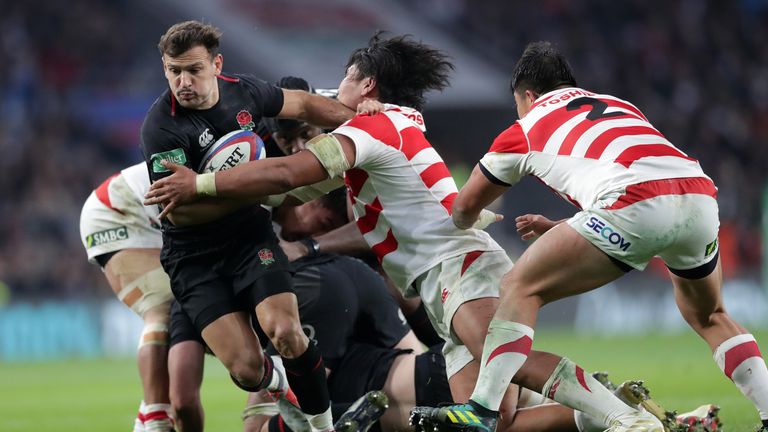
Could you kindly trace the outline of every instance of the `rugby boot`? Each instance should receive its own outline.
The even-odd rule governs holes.
[[[449,405],[437,408],[431,407],[416,407],[411,411],[410,424],[414,427],[416,431],[431,432],[453,432],[457,431],[466,432],[495,432],[497,423],[497,414],[493,412],[482,413],[483,408],[478,406],[472,401],[466,404],[461,404]]]
[[[614,392],[622,401],[635,408],[650,413],[662,423],[668,432],[672,427],[677,424],[675,416],[676,412],[666,410],[657,402],[650,397],[650,391],[644,385],[643,380],[634,380],[630,381],[626,381],[619,386]]]
[[[370,391],[355,402],[350,407],[338,420],[334,425],[335,432],[365,432],[369,430],[372,425],[376,423],[389,406],[388,403],[388,398],[383,391]]]
[[[694,410],[676,416],[676,426],[671,428],[672,432],[722,432],[722,424],[719,419],[718,414],[720,409],[717,405],[707,404],[699,407]]]
[[[664,426],[659,419],[647,412],[643,411],[638,411],[632,414],[623,416],[619,419],[613,421],[610,426],[605,432],[665,432]]]

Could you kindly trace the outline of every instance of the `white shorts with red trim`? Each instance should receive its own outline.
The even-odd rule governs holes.
[[[136,196],[121,175],[116,175],[107,180],[90,194],[83,207],[80,219],[80,234],[90,262],[96,264],[94,257],[105,254],[131,248],[162,248],[162,238],[158,221],[149,215],[140,198]]]
[[[447,374],[449,378],[469,363],[473,358],[470,352],[452,331],[451,324],[455,313],[462,304],[475,299],[491,297],[498,298],[501,277],[511,269],[513,264],[504,251],[473,251],[446,260],[419,276],[413,284],[420,296],[431,321],[437,332],[446,342],[443,351],[445,357]]]
[[[719,227],[718,207],[716,199],[716,189],[712,181],[706,178],[683,178],[645,182],[627,187],[621,191],[607,195],[598,201],[603,207],[583,210],[568,220],[568,224],[589,241],[610,256],[638,270],[643,270],[653,256],[659,256],[670,269],[681,270],[695,269],[708,263],[717,256],[718,248],[717,238]]]

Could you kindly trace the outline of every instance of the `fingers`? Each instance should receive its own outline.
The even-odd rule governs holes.
[[[177,172],[180,168],[184,167],[183,165],[179,165],[168,161],[166,160],[162,160],[161,163],[164,167],[173,172]]]
[[[164,219],[175,209],[176,205],[175,201],[169,201],[164,207],[162,211],[159,215],[159,219]]]

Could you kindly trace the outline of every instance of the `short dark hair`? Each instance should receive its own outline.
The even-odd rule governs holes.
[[[219,43],[222,33],[219,29],[209,24],[205,24],[198,21],[184,21],[176,24],[170,27],[160,39],[158,46],[161,55],[167,55],[171,57],[177,57],[192,48],[199,45],[204,46],[213,58],[219,53]]]
[[[350,56],[346,68],[355,65],[360,78],[371,77],[375,79],[381,102],[406,106],[421,110],[425,102],[424,93],[428,90],[441,90],[449,85],[449,73],[455,68],[446,54],[420,42],[414,41],[410,35],[397,36],[387,39],[381,39],[384,32],[378,31],[369,41],[367,46],[354,51]]]
[[[332,191],[318,199],[318,203],[323,207],[329,210],[334,214],[343,218],[347,218],[347,190],[345,187],[341,187]]]
[[[541,41],[528,44],[513,70],[510,88],[513,92],[529,90],[539,94],[543,94],[562,86],[577,86],[571,67],[563,55],[549,42]]]

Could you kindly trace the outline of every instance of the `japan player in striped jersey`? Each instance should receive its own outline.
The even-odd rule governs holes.
[[[566,59],[547,42],[530,43],[514,69],[511,85],[520,119],[497,137],[454,202],[452,217],[458,227],[470,227],[484,208],[524,175],[534,175],[581,210],[568,220],[554,222],[536,214],[517,218],[517,229],[525,239],[540,235],[502,280],[500,304],[486,338],[480,375],[470,401],[492,412],[498,409],[507,382],[526,364],[539,308],[557,299],[585,292],[613,281],[632,269],[642,270],[655,255],[667,264],[674,288],[675,300],[683,317],[711,348],[717,365],[756,406],[766,431],[768,427],[768,371],[753,336],[725,311],[721,294],[722,274],[717,241],[719,222],[715,187],[696,161],[672,145],[635,106],[618,98],[578,88]],[[544,390],[551,397],[592,387],[576,380],[580,368],[564,360],[556,368]]]
[[[338,100],[348,106],[355,106],[368,99],[388,104],[376,115],[358,115],[332,132],[313,138],[305,151],[286,157],[253,162],[226,171],[202,176],[177,165],[163,164],[175,174],[153,183],[145,204],[163,204],[165,213],[177,206],[201,198],[249,198],[286,192],[299,186],[344,179],[352,200],[358,229],[379,259],[388,275],[406,296],[420,296],[438,333],[446,340],[445,350],[446,368],[454,400],[466,402],[475,383],[480,366],[483,341],[498,303],[498,280],[513,266],[503,249],[481,229],[498,218],[488,210],[472,227],[456,226],[451,218],[451,208],[458,191],[442,159],[424,136],[424,120],[420,112],[426,90],[446,88],[451,65],[444,54],[406,36],[383,39],[376,34],[368,45],[353,52],[347,65],[347,74],[339,86]],[[552,392],[555,400],[576,409],[581,409],[598,418],[622,421],[644,415],[622,402],[590,376],[579,369],[578,382],[585,383],[582,390]],[[562,359],[554,354],[531,351],[532,361],[526,363],[513,382],[541,392]],[[504,402],[505,420],[523,425],[518,430],[536,430],[556,416],[543,416],[536,410],[522,410],[514,416],[516,392],[513,388]],[[448,429],[495,429],[496,416],[479,416],[469,404],[449,415],[455,422]],[[502,385],[506,391],[510,382],[508,378]]]

